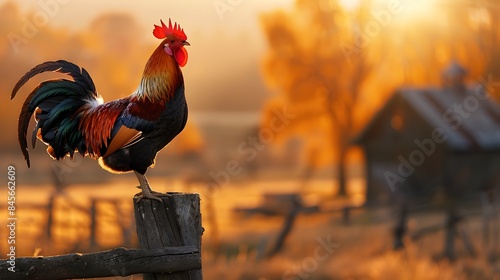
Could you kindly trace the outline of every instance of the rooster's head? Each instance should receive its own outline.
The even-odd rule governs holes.
[[[191,45],[186,41],[187,37],[182,28],[176,22],[173,26],[169,18],[169,26],[165,25],[160,19],[161,26],[155,25],[153,32],[154,36],[159,39],[164,39],[163,43],[164,45],[164,51],[169,55],[174,57],[177,62],[181,67],[186,65],[188,58],[187,50],[183,47]]]

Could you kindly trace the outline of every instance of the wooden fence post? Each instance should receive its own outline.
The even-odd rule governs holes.
[[[134,210],[137,232],[140,245],[143,249],[149,249],[165,247],[182,246],[194,246],[199,249],[201,259],[201,237],[203,230],[201,225],[200,198],[198,194],[169,193],[161,196],[162,202],[149,199],[144,199],[138,202],[134,196]],[[183,272],[144,274],[144,280],[177,279],[184,279],[197,280],[202,279],[202,269]]]
[[[97,235],[96,237],[97,231],[97,219],[98,215],[97,210],[97,199],[93,198],[92,198],[91,202],[90,213],[91,222],[90,227],[90,247],[93,248],[97,246]]]
[[[47,217],[46,230],[45,228],[47,238],[50,240],[52,240],[52,228],[54,221],[54,215],[55,211],[54,210],[54,206],[56,195],[57,194],[52,194],[49,198],[49,200],[47,206]]]

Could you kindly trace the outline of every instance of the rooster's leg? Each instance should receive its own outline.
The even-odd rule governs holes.
[[[142,191],[142,194],[138,196],[138,198],[137,202],[145,198],[150,199],[157,200],[161,202],[163,201],[158,197],[155,195],[161,195],[161,193],[152,191],[146,178],[145,175],[141,174],[136,171],[134,171],[140,183],[140,187]]]

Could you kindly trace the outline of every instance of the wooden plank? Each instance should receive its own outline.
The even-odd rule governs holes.
[[[176,195],[176,199],[173,201],[178,223],[181,240],[182,244],[187,245],[193,245],[197,247],[200,253],[201,251],[201,237],[203,233],[203,229],[201,225],[200,200],[198,195]],[[190,270],[189,273],[190,279],[202,279],[202,273],[201,268],[197,270]]]
[[[21,279],[42,280],[52,280],[82,278],[107,277],[116,276],[125,276],[142,273],[172,273],[178,271],[201,269],[201,259],[199,251],[196,246],[181,246],[179,247],[166,247],[150,249],[131,249],[119,248],[107,251],[85,254],[80,254],[76,253],[65,255],[46,257],[33,257],[19,258],[15,260],[15,272],[10,271],[11,264],[5,259],[0,261],[0,279],[23,280]]]

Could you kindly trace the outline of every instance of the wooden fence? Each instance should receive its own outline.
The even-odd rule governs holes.
[[[7,269],[11,266],[6,259],[0,260],[0,279],[34,279],[34,280],[102,277],[117,276],[126,276],[140,273],[144,273],[144,279],[202,279],[201,264],[201,237],[203,230],[201,224],[200,201],[199,195],[193,194],[170,193],[161,196],[162,202],[145,199],[138,202],[136,198],[133,199],[135,219],[138,237],[142,249],[134,249],[118,248],[107,251],[85,254],[74,253],[66,255],[47,257],[25,257],[15,259],[15,273]]]
[[[133,210],[131,206],[124,210],[121,206],[129,204],[129,199],[117,199],[93,197],[89,198],[86,203],[77,202],[70,198],[56,192],[49,196],[47,202],[23,202],[16,211],[22,217],[28,217],[19,219],[20,224],[17,228],[25,228],[29,223],[29,227],[41,229],[31,233],[30,239],[35,240],[44,240],[56,246],[63,245],[67,247],[76,247],[80,250],[92,250],[96,248],[109,247],[103,240],[104,238],[98,236],[98,232],[102,232],[111,227],[117,228],[117,232],[115,235],[115,240],[120,240],[121,246],[133,246],[138,243],[133,234],[135,227],[133,221]],[[61,231],[68,232],[73,232],[78,231],[82,237],[72,241],[68,241],[67,236],[56,236],[56,233]],[[83,220],[86,222],[79,222],[71,221],[71,217],[68,213],[79,216],[79,220]],[[7,205],[0,203],[0,209],[7,209]],[[0,247],[0,254],[5,253],[1,245]],[[59,213],[65,213],[65,215],[56,215]]]

